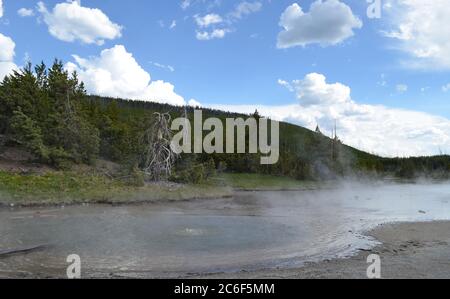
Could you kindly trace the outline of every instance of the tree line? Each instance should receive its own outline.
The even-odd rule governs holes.
[[[125,171],[137,177],[146,164],[144,153],[148,151],[148,138],[143,138],[155,121],[155,113],[169,113],[172,119],[182,116],[193,118],[193,107],[180,107],[150,102],[108,98],[98,96],[88,95],[83,84],[78,78],[76,72],[69,74],[64,68],[62,61],[57,60],[48,68],[43,62],[33,67],[30,62],[22,70],[13,72],[0,83],[0,148],[6,146],[23,148],[32,154],[36,162],[43,163],[59,169],[66,169],[75,164],[93,164],[99,158],[115,162],[121,165]],[[411,178],[424,175],[448,178],[450,171],[450,156],[445,156],[398,159],[388,159],[369,154],[347,146],[337,140],[292,124],[280,123],[280,161],[274,165],[261,165],[259,154],[182,154],[176,161],[175,167],[170,179],[183,182],[200,182],[213,175],[217,171],[257,173],[287,176],[298,179],[330,179],[338,177],[365,174]],[[246,115],[202,108],[204,117],[216,117],[223,120],[227,118],[250,117]],[[253,117],[260,118],[256,111]]]

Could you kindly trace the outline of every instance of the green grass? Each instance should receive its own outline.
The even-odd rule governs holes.
[[[245,174],[231,173],[229,174],[222,174],[215,180],[220,184],[229,186],[234,189],[248,191],[282,190],[304,190],[321,188],[325,186],[324,182],[305,181],[301,181],[286,177],[257,174]]]
[[[0,172],[0,205],[36,206],[91,203],[99,203],[118,204],[163,201],[172,201],[211,197],[220,197],[231,196],[232,193],[230,188],[208,184],[209,185],[166,185],[150,184],[143,187],[132,187],[118,181],[114,181],[100,175],[83,175],[71,172],[54,172],[43,175],[24,175],[5,172]]]
[[[204,198],[231,197],[234,190],[254,191],[283,190],[305,190],[323,188],[331,185],[323,182],[299,181],[290,178],[256,174],[221,174],[210,180],[207,184],[195,185],[163,184],[148,184],[143,187],[135,187],[129,186],[122,182],[110,179],[102,175],[94,174],[81,174],[77,172],[52,172],[42,175],[25,175],[0,171],[0,205],[31,206],[62,205],[85,204],[83,203],[125,204],[164,201],[177,201]]]

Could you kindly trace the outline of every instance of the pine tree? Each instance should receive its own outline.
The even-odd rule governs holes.
[[[48,161],[48,150],[44,144],[43,141],[41,129],[39,127],[31,118],[24,114],[19,107],[18,110],[14,111],[13,116],[10,121],[10,125],[12,130],[12,134],[11,138],[16,142],[28,150],[37,157],[41,161]]]

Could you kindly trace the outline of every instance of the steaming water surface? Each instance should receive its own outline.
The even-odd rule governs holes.
[[[379,185],[348,185],[336,190],[289,192],[263,192],[239,193],[233,198],[174,203],[116,207],[97,205],[47,209],[28,209],[0,210],[0,250],[47,244],[47,248],[24,255],[0,257],[0,277],[35,276],[64,277],[67,265],[66,258],[69,254],[78,254],[82,260],[82,271],[84,276],[106,276],[111,273],[127,276],[148,276],[155,277],[194,272],[228,271],[266,267],[287,267],[298,266],[305,262],[350,255],[359,249],[375,246],[376,241],[362,235],[363,232],[385,222],[404,221],[450,220],[450,184]]]

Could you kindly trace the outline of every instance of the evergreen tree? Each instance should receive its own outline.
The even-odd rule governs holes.
[[[13,112],[13,116],[10,121],[11,131],[12,135],[11,138],[16,142],[26,148],[40,160],[46,162],[48,159],[48,151],[43,142],[42,133],[40,128],[35,121],[23,113],[20,107]]]

